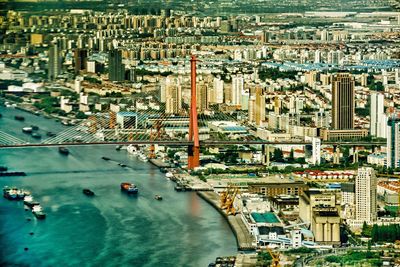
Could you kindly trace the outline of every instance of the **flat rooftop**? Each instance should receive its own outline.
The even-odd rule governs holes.
[[[254,212],[252,213],[251,214],[252,218],[254,219],[256,223],[278,223],[280,222],[276,216],[273,212],[269,212],[261,213]]]

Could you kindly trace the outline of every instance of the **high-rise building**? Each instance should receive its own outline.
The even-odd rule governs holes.
[[[60,46],[58,41],[54,41],[51,45],[49,51],[49,59],[48,78],[49,80],[53,80],[57,78],[57,76],[61,74],[62,72],[62,59]]]
[[[197,109],[199,113],[201,113],[208,109],[209,102],[208,100],[209,96],[208,91],[208,87],[203,80],[202,82],[199,82],[196,89],[196,93]]]
[[[241,96],[242,92],[244,89],[244,80],[243,75],[239,74],[240,75],[233,76],[232,79],[231,101],[231,104],[234,105],[240,105],[241,103]]]
[[[223,103],[224,97],[224,81],[218,77],[215,77],[213,83],[214,88],[213,93],[214,93],[213,100],[214,102],[219,104]]]
[[[257,87],[259,88],[256,88],[254,106],[254,118],[255,122],[257,125],[261,125],[264,120],[265,122],[266,112],[265,114],[266,105],[265,96],[262,89],[262,88]]]
[[[182,108],[182,90],[179,78],[177,77],[167,77],[166,82],[165,88],[166,104],[165,113],[174,114],[176,114],[180,112]]]
[[[109,52],[108,62],[109,66],[109,80],[112,81],[123,81],[125,76],[125,68],[123,64],[122,63],[122,54],[121,50],[115,49],[114,49]]]
[[[385,113],[384,112],[384,95],[379,93],[373,92],[375,93],[371,93],[371,97],[370,122],[370,134],[373,136],[381,137],[382,138],[386,138],[387,122],[387,117]]]
[[[370,223],[376,221],[377,217],[377,181],[374,168],[368,167],[363,167],[358,169],[358,171],[355,183],[355,193],[356,215],[356,220],[365,222]]]
[[[396,168],[400,167],[400,119],[391,117],[393,118],[389,118],[387,129],[387,167],[390,168]]]
[[[312,140],[312,162],[310,162],[314,165],[319,165],[321,162],[321,140],[318,138],[313,137]]]
[[[355,84],[354,77],[347,73],[339,73],[334,75],[332,81],[332,128],[336,130],[344,130],[353,129],[354,127],[355,96],[354,89]]]
[[[75,72],[75,74],[78,74],[80,70],[88,69],[87,68],[87,63],[88,51],[85,49],[75,49],[74,54],[75,68],[74,66]]]

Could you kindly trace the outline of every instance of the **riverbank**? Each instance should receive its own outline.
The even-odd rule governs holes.
[[[243,251],[253,251],[256,249],[253,245],[253,239],[254,239],[248,231],[241,218],[240,214],[233,216],[229,216],[220,208],[219,203],[219,198],[217,193],[208,191],[206,192],[196,192],[200,197],[213,206],[218,212],[224,216],[231,228],[236,238],[238,250]]]

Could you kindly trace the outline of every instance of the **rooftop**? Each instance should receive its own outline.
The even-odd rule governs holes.
[[[271,212],[261,213],[260,213],[255,212],[251,213],[252,218],[254,219],[256,223],[279,223],[279,221],[275,214]]]

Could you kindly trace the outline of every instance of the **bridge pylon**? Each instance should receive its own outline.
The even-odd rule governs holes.
[[[193,54],[190,61],[191,69],[191,102],[190,109],[189,132],[189,141],[194,143],[188,146],[188,169],[193,169],[200,165],[200,151],[199,136],[198,125],[196,97],[196,65],[197,59]]]

